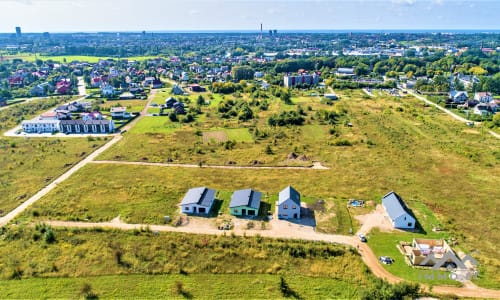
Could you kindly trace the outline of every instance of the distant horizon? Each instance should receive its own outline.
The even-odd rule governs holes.
[[[12,33],[18,25],[22,32],[51,32],[64,33],[87,32],[132,32],[145,30],[151,32],[191,32],[248,31],[257,32],[262,24],[265,32],[271,29],[282,31],[397,31],[397,32],[414,30],[426,32],[433,31],[485,31],[500,30],[500,21],[497,15],[500,10],[500,1],[492,0],[149,0],[143,2],[132,0],[0,0],[0,32]]]
[[[486,28],[482,29],[448,29],[444,28],[428,29],[389,29],[377,28],[375,29],[285,29],[277,30],[278,35],[281,33],[455,33],[471,34],[476,33],[483,33],[487,34],[500,33],[500,29],[490,29]],[[22,34],[42,34],[47,32],[50,34],[97,34],[102,33],[106,34],[121,33],[130,34],[135,33],[140,34],[144,31],[148,34],[155,33],[232,33],[259,34],[261,30],[245,29],[230,29],[226,30],[222,29],[203,29],[205,30],[175,29],[177,30],[129,30],[117,31],[113,30],[79,31],[58,31],[50,32],[46,31],[34,32],[22,32]],[[0,34],[15,34],[15,30],[11,32],[0,32]],[[261,31],[265,35],[269,34],[269,29]]]

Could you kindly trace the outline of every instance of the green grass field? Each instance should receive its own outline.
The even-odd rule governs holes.
[[[123,275],[71,278],[37,278],[18,280],[1,281],[3,297],[11,299],[28,298],[28,299],[41,298],[76,299],[84,296],[82,291],[84,284],[89,284],[92,292],[101,299],[183,299],[187,298],[204,299],[284,299],[279,289],[280,275],[256,274],[191,274],[187,275]],[[352,283],[341,280],[321,277],[312,277],[296,275],[284,276],[291,288],[299,296],[304,299],[333,298],[340,299],[358,299],[361,287],[356,283]],[[178,292],[176,287],[178,282],[182,283],[183,293]]]
[[[19,58],[25,61],[34,62],[38,59],[45,61],[50,60],[61,63],[65,62],[69,63],[75,61],[81,62],[96,63],[104,59],[112,59],[116,60],[123,59],[139,61],[144,61],[144,60],[157,58],[159,56],[142,56],[124,57],[118,58],[114,57],[96,56],[83,56],[73,55],[51,56],[46,56],[39,54],[25,54],[24,53],[10,56],[8,55],[4,56],[5,59],[10,59]]]
[[[380,197],[392,189],[398,192],[416,212],[431,210],[437,218],[431,223],[440,223],[451,235],[459,240],[460,247],[469,253],[473,251],[484,267],[484,280],[479,283],[498,288],[500,263],[495,243],[500,237],[496,229],[497,219],[493,201],[500,198],[500,193],[496,187],[500,179],[500,153],[497,140],[481,129],[472,131],[464,125],[455,121],[433,108],[428,107],[412,97],[396,98],[375,97],[368,99],[362,97],[361,91],[338,92],[342,100],[332,106],[336,109],[346,111],[345,117],[354,127],[337,126],[339,137],[332,137],[328,132],[330,125],[313,124],[295,128],[280,128],[270,131],[277,141],[259,140],[252,142],[238,142],[232,150],[217,144],[204,145],[196,130],[205,131],[224,127],[213,117],[208,117],[205,123],[184,125],[176,127],[163,117],[142,119],[135,132],[131,130],[121,142],[100,157],[104,159],[163,162],[170,158],[177,162],[195,163],[199,162],[223,164],[232,159],[242,165],[253,159],[261,160],[268,164],[280,164],[289,152],[304,153],[311,159],[318,160],[332,169],[324,171],[263,170],[235,170],[173,169],[108,166],[106,178],[120,178],[120,172],[140,174],[144,173],[141,177],[161,180],[174,176],[187,185],[179,189],[171,205],[179,199],[189,185],[205,185],[224,190],[247,187],[275,193],[288,183],[296,186],[304,195],[326,199],[336,204],[330,212],[339,213],[340,218],[331,217],[324,225],[327,231],[345,232],[351,225],[347,215],[342,214],[346,199],[353,198],[380,201]],[[126,211],[126,199],[143,198],[142,202],[149,202],[145,189],[122,177],[115,189],[139,189],[139,197],[123,194],[121,204]],[[59,189],[43,200],[57,215],[53,204],[65,199],[63,190]],[[77,197],[90,187],[82,189],[78,180],[69,180],[64,190]],[[98,208],[93,214],[102,214],[108,218],[117,216],[120,209],[114,208],[103,214]],[[331,143],[339,138],[351,141],[353,146],[336,146]],[[76,210],[69,204],[58,213],[66,217]],[[155,220],[136,211],[133,220]],[[245,128],[245,124],[229,123],[228,130]],[[263,152],[269,142],[275,154],[269,155]],[[312,101],[312,112],[322,105]],[[103,191],[109,186],[105,184],[101,191],[107,197],[112,194]],[[164,183],[154,186],[160,191]],[[284,105],[277,103],[270,110]],[[284,134],[288,137],[280,139],[276,137]],[[95,205],[92,201],[86,205]]]

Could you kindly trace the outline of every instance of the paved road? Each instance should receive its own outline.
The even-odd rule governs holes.
[[[417,94],[412,91],[408,90],[408,93],[412,95],[418,99],[423,101],[428,104],[433,106],[444,112],[460,122],[467,123],[471,122],[475,124],[479,124],[482,122],[473,122],[466,119],[456,114],[445,108],[444,108],[433,102],[420,95]],[[500,135],[493,131],[489,130],[488,132],[493,136],[498,139],[500,139]]]
[[[306,170],[324,170],[329,168],[321,165],[321,164],[316,163],[309,167],[299,166],[246,166],[224,165],[202,165],[202,168],[231,169],[283,169]],[[90,163],[101,164],[112,164],[135,165],[153,166],[164,167],[172,167],[195,168],[200,168],[199,164],[190,164],[168,163],[161,163],[143,162],[121,161],[103,160],[105,161],[93,161]]]
[[[243,236],[252,236],[259,235],[264,237],[307,240],[312,241],[321,241],[342,244],[354,247],[358,249],[362,259],[372,272],[376,276],[384,279],[391,283],[396,283],[404,280],[392,274],[385,269],[378,260],[374,253],[366,243],[361,243],[356,237],[350,236],[317,233],[312,229],[305,229],[301,228],[285,230],[278,228],[275,230],[271,229],[267,230],[248,230],[236,229],[231,231],[236,235]],[[129,224],[116,221],[97,223],[62,221],[46,221],[44,222],[54,227],[91,228],[108,228],[124,230],[138,230],[148,228],[153,231],[164,232],[177,232],[195,234],[203,234],[220,235],[224,232],[215,228],[208,228],[205,226],[190,225],[177,227],[163,225]],[[478,287],[470,282],[466,282],[464,287],[440,286],[435,286],[431,289],[433,293],[441,294],[456,295],[461,297],[482,298],[495,298],[500,299],[500,291],[486,289]],[[421,285],[424,289],[429,290],[429,286]]]
[[[82,76],[78,76],[80,77],[77,77],[78,81],[78,89],[79,95],[84,96],[86,96],[86,89],[84,80]]]

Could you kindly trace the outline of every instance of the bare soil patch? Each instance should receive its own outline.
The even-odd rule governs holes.
[[[203,135],[203,143],[207,144],[212,141],[219,142],[224,142],[228,140],[228,137],[226,132],[224,131],[213,131],[209,132],[204,132]]]

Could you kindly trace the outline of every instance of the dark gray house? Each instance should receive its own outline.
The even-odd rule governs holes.
[[[233,193],[229,207],[230,207],[230,214],[237,216],[258,216],[260,206],[262,193],[251,189],[241,189],[243,190],[238,190]]]
[[[189,189],[185,196],[180,204],[180,213],[193,213],[204,214],[208,215],[213,205],[215,198],[215,190],[204,187],[198,187]]]

